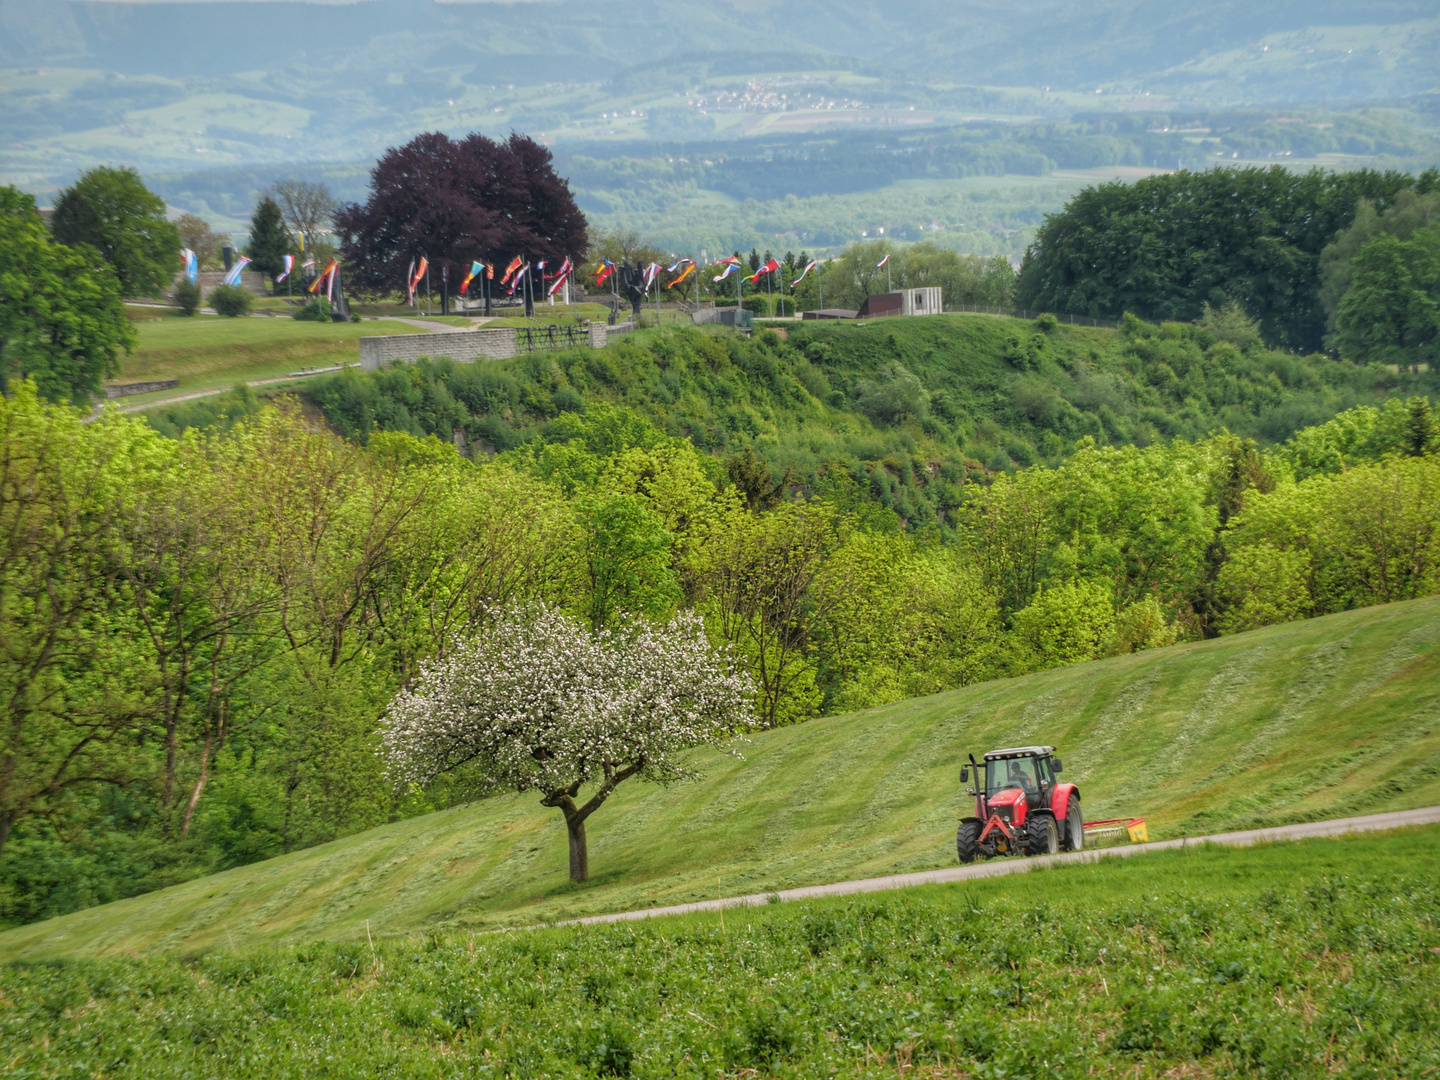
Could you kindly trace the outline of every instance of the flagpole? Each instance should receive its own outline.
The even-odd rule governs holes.
[[[427,307],[426,316],[434,314],[431,310],[433,307],[433,295],[431,285],[430,268],[427,262],[426,269],[427,301]]]

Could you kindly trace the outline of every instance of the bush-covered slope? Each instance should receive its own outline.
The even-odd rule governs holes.
[[[960,761],[994,746],[1036,742],[1058,745],[1090,818],[1143,814],[1157,836],[1430,805],[1440,800],[1440,600],[1426,598],[963,688],[936,696],[767,732],[741,746],[744,760],[713,751],[697,756],[704,779],[666,789],[625,784],[589,823],[592,882],[580,888],[568,884],[565,834],[558,815],[529,796],[499,798],[401,822],[307,850],[0,934],[0,958],[34,958],[195,949],[394,933],[451,926],[481,927],[771,889],[952,864]]]
[[[1268,351],[1245,325],[1152,325],[1129,319],[1118,332],[996,317],[959,315],[853,324],[805,324],[745,337],[692,330],[655,330],[629,336],[603,350],[540,354],[486,365],[423,364],[371,373],[349,372],[308,384],[304,393],[340,432],[363,439],[376,427],[458,440],[475,450],[504,450],[545,435],[549,420],[597,401],[627,405],[706,451],[727,455],[747,444],[813,490],[825,472],[849,474],[863,491],[913,524],[948,523],[967,480],[983,481],[989,472],[1063,459],[1087,435],[1102,444],[1143,445],[1177,436],[1195,438],[1222,428],[1267,443],[1284,441],[1301,427],[1325,421],[1344,408],[1430,387],[1432,377]]]

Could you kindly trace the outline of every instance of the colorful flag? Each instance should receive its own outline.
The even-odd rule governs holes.
[[[740,265],[737,260],[724,263],[726,269],[720,274],[712,277],[712,281],[717,282],[723,281],[737,271]]]
[[[514,295],[516,291],[520,286],[525,276],[530,269],[530,264],[526,263],[521,266],[516,272],[507,292],[508,295]]]
[[[665,269],[667,273],[674,273],[688,265],[694,266],[694,261],[687,258],[683,258],[678,260]]]
[[[412,260],[407,286],[409,306],[414,306],[416,301],[416,291],[418,284],[425,276],[428,269],[428,260],[422,256],[417,263]]]
[[[326,274],[327,279],[326,294],[327,299],[332,305],[334,302],[336,285],[338,277],[338,265],[336,261],[332,259],[327,269]]]
[[[282,256],[282,261],[283,269],[281,274],[277,276],[275,280],[277,284],[285,280],[290,274],[294,266],[294,256],[287,254]]]
[[[552,296],[565,284],[573,270],[573,263],[568,256],[562,264],[561,267],[553,277],[553,282],[547,291],[547,297]]]
[[[661,269],[658,264],[652,263],[645,269],[643,279],[645,292],[648,293],[651,286],[655,281]]]
[[[604,283],[615,271],[615,264],[607,259],[602,261],[595,273],[595,284],[598,286]]]
[[[252,261],[248,258],[241,255],[236,263],[226,275],[222,283],[230,287],[239,284],[243,270]]]
[[[554,274],[543,274],[544,280],[553,280],[559,277],[569,274],[573,268],[573,264],[568,256]],[[543,272],[546,264],[542,261],[537,267]]]
[[[502,285],[507,284],[514,273],[521,268],[523,261],[521,257],[517,255],[507,267],[501,281]]]
[[[469,284],[476,276],[485,270],[485,264],[478,261],[472,261],[472,265],[464,277],[459,290],[461,296],[465,295]]]
[[[326,286],[327,299],[333,292],[333,276],[337,267],[336,259],[331,259],[321,273],[306,291],[317,295],[322,285]]]
[[[753,285],[758,279],[762,275],[776,271],[780,268],[779,264],[775,259],[771,258],[752,275],[748,279]]]
[[[687,277],[694,273],[696,269],[696,263],[689,260],[685,260],[686,265],[680,275],[669,283],[668,288],[673,288],[685,281]]]
[[[487,264],[485,270],[486,278],[493,281],[496,267],[495,264]]]
[[[876,265],[876,269],[886,266],[890,259],[890,255],[888,252]]]
[[[811,261],[804,269],[799,277],[792,282],[792,288],[796,287],[808,274],[812,270],[818,268],[818,260],[816,261]]]
[[[180,254],[180,259],[183,266],[186,279],[190,284],[195,284],[198,277],[198,260],[194,251],[185,247]]]

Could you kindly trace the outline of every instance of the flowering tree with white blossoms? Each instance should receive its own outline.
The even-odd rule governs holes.
[[[622,781],[634,776],[665,784],[694,776],[678,760],[683,750],[733,737],[751,721],[755,689],[748,677],[736,670],[731,655],[708,644],[700,617],[684,612],[661,626],[638,621],[594,632],[552,607],[509,607],[475,636],[423,668],[413,687],[396,696],[383,726],[383,753],[397,785],[424,785],[443,773],[456,773],[472,784],[540,792],[542,805],[561,809],[569,836],[571,880],[584,883],[588,877],[585,823]],[[586,802],[578,802],[582,786],[598,784]]]

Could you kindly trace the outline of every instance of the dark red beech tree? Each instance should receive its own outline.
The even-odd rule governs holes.
[[[350,289],[365,294],[392,293],[402,287],[412,259],[428,258],[434,280],[447,264],[453,293],[473,259],[499,263],[501,270],[515,256],[557,263],[568,255],[580,262],[587,250],[587,223],[564,180],[556,174],[550,150],[526,136],[515,133],[501,143],[475,133],[459,141],[437,132],[421,134],[402,146],[388,150],[372,170],[371,192],[366,204],[344,204],[333,217]]]

